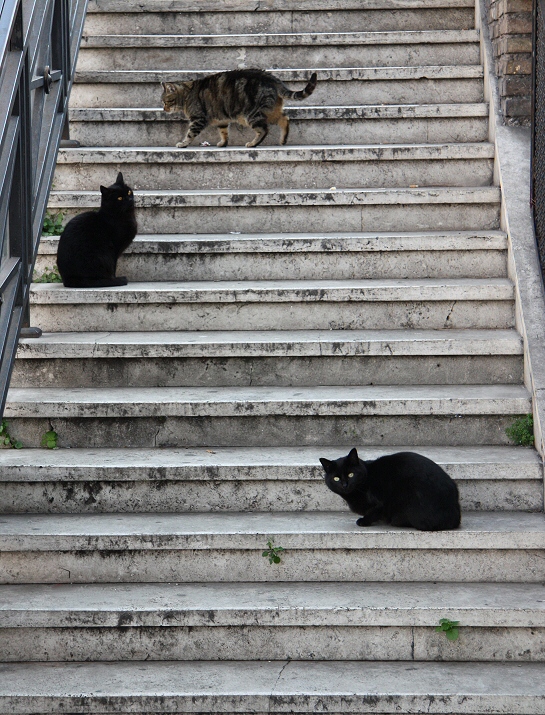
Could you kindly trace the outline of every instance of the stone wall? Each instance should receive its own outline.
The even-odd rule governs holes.
[[[532,0],[488,0],[488,20],[495,59],[495,67],[499,82],[502,112],[508,124],[529,124],[531,112],[532,39]]]

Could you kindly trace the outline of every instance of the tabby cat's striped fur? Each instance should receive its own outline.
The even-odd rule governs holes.
[[[286,144],[289,131],[289,119],[283,110],[284,98],[301,100],[311,95],[316,86],[317,76],[314,72],[303,91],[292,91],[280,80],[269,73],[258,69],[248,69],[223,72],[207,76],[205,78],[181,83],[162,83],[163,88],[162,101],[165,112],[182,111],[190,122],[185,138],[175,145],[179,148],[184,148],[210,124],[218,127],[220,135],[218,146],[223,147],[228,144],[229,123],[233,122],[252,127],[256,133],[254,139],[246,144],[247,148],[259,145],[267,137],[269,124],[278,124],[281,130],[280,144]]]

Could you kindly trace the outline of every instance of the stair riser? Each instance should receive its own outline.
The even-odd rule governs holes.
[[[231,626],[198,626],[103,628],[5,628],[1,630],[0,658],[5,662],[30,661],[197,660],[331,660],[478,661],[545,661],[545,628],[503,628],[461,627],[458,642],[451,643],[433,627],[345,627],[333,625],[310,627],[285,626],[261,627],[236,622]],[[260,617],[257,611],[254,617],[258,623]]]
[[[334,80],[319,80],[317,89],[307,103],[321,106],[355,104],[399,104],[475,102],[483,102],[483,86],[482,79],[451,79],[367,80],[351,79],[350,81]],[[78,81],[77,76],[70,97],[71,107],[132,107],[159,107],[162,90],[160,82],[109,83],[105,84]],[[302,89],[304,84],[300,81],[287,83],[292,89]]]
[[[335,232],[341,228],[346,231],[385,231],[486,230],[499,228],[499,208],[497,203],[484,204],[468,204],[354,205],[311,206],[301,205],[197,207],[187,206],[158,206],[154,208],[137,207],[138,226],[140,233],[213,233],[240,232],[244,233],[269,231],[280,232]],[[60,198],[50,196],[50,211],[64,211],[67,220],[92,206],[77,209],[65,206]]]
[[[346,695],[331,697],[326,695],[274,696],[274,710],[265,710],[271,700],[270,696],[235,695],[221,696],[169,696],[162,695],[148,696],[102,696],[94,697],[84,696],[48,697],[26,696],[5,698],[0,701],[0,712],[9,715],[62,715],[67,712],[89,715],[152,715],[164,715],[167,705],[170,713],[198,712],[209,714],[235,713],[239,715],[268,715],[286,712],[288,708],[290,713],[304,715],[328,707],[328,715],[347,715],[351,713],[371,713],[383,715],[400,712],[400,708],[417,707],[428,708],[430,699],[436,700],[440,698],[442,710],[435,710],[446,715],[467,715],[466,705],[468,698],[464,696],[464,703],[460,706],[453,696],[441,695],[418,696],[368,695],[352,697]],[[483,714],[507,712],[511,715],[515,713],[541,715],[543,704],[541,697],[502,696],[473,696],[469,705],[474,713]],[[373,702],[371,710],[366,704],[371,698]]]
[[[495,550],[491,548],[480,550],[426,550],[380,549],[358,550],[292,550],[283,554],[281,564],[271,566],[258,550],[208,550],[80,551],[4,552],[0,566],[0,583],[101,583],[124,582],[210,582],[327,581],[450,582],[454,573],[458,582],[514,582],[539,583],[543,581],[543,567],[544,551],[522,550]]]
[[[230,70],[258,67],[306,68],[323,67],[362,67],[479,64],[479,45],[475,43],[384,45],[320,45],[319,38],[315,45],[258,47],[254,46],[208,47],[184,47],[182,43],[172,43],[165,47],[153,47],[87,48],[83,43],[78,60],[78,71],[97,70],[155,69],[170,70],[175,66],[187,70],[203,70],[203,56],[206,55],[206,67]]]
[[[450,301],[338,303],[267,303],[261,302],[152,304],[89,304],[31,305],[32,323],[47,332],[66,331],[127,331],[180,330],[230,330],[381,329],[386,325],[391,329],[417,328],[422,329],[469,328],[511,328],[514,323],[514,306],[510,300],[457,300]]]
[[[136,190],[179,190],[238,189],[259,188],[308,189],[338,187],[348,188],[367,187],[407,187],[411,185],[426,186],[490,186],[493,179],[493,159],[463,159],[445,160],[364,161],[328,161],[326,177],[323,161],[223,163],[218,162],[202,163],[183,162],[175,163],[102,163],[58,164],[55,173],[54,184],[56,190],[97,190],[100,184],[109,183],[108,177],[115,176],[118,170],[122,169],[125,181]],[[181,131],[178,141],[182,139],[185,132]],[[192,143],[198,145],[200,138]]]
[[[333,6],[330,11],[230,12],[164,12],[88,13],[85,24],[85,34],[111,34],[113,26],[119,34],[170,34],[182,31],[189,34],[285,33],[293,32],[333,32],[407,30],[418,31],[424,29],[472,29],[475,25],[474,11],[472,7],[429,9],[419,9],[403,8],[387,10],[347,10],[337,11]]]
[[[145,358],[21,359],[16,361],[10,385],[15,387],[94,387],[98,385],[115,387],[220,386],[362,385],[461,384],[519,384],[523,382],[523,367],[521,355],[487,356],[477,356],[319,357],[173,358]]]
[[[305,120],[291,119],[288,145],[354,144],[395,143],[401,135],[405,141],[411,143],[480,142],[488,140],[488,121],[487,117],[446,119],[381,119]],[[187,124],[180,121],[106,121],[102,122],[72,121],[70,125],[70,136],[85,146],[174,146],[179,141]],[[241,146],[252,139],[254,132],[250,129],[232,125],[230,132],[230,146]],[[199,135],[199,142],[207,141],[214,145],[218,140],[217,128],[209,128]],[[278,130],[273,126],[269,135],[263,142],[264,146],[277,145],[279,138]]]
[[[8,407],[6,412],[11,434],[29,448],[39,448],[43,434],[53,427],[58,434],[60,447],[83,447],[87,448],[116,447],[125,448],[237,446],[299,446],[319,444],[333,444],[351,447],[356,443],[371,445],[475,445],[510,444],[504,431],[513,421],[515,415],[448,416],[408,415],[358,417],[353,415],[288,417],[280,415],[265,417],[180,417],[100,418],[92,417],[90,409],[85,410],[88,417],[60,418],[13,418]]]
[[[344,503],[330,492],[322,481],[303,479],[296,482],[276,480],[248,481],[215,481],[203,477],[203,481],[172,481],[168,480],[134,481],[95,481],[89,469],[89,481],[79,482],[60,479],[54,482],[2,482],[0,492],[0,510],[4,513],[97,513],[118,512],[141,513],[252,511],[338,511]],[[473,480],[457,480],[462,509],[469,511],[539,511],[543,509],[543,486],[539,480]]]
[[[506,252],[501,250],[460,250],[436,251],[423,249],[419,251],[364,251],[256,253],[181,253],[126,253],[119,259],[117,273],[126,276],[129,281],[147,282],[164,281],[267,280],[301,280],[408,278],[501,278],[507,275]],[[35,264],[35,273],[39,276],[56,264],[56,254],[39,254]]]

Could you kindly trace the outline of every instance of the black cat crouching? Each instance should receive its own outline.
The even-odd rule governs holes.
[[[404,526],[429,531],[455,529],[460,525],[461,515],[457,485],[441,467],[425,456],[411,452],[401,452],[367,461],[361,460],[355,448],[346,456],[333,461],[319,458],[326,473],[326,485],[345,500],[351,510],[362,517],[356,521],[358,526],[369,526],[377,521],[382,520],[395,526]]]
[[[98,212],[92,211],[79,214],[69,221],[60,237],[57,254],[57,265],[65,287],[78,288],[90,288],[127,285],[126,277],[115,277],[118,258],[134,239],[137,229],[132,189],[124,183],[123,174],[119,172],[115,183],[108,187],[100,186],[101,196],[101,205]]]

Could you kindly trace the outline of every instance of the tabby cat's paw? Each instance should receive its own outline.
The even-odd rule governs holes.
[[[176,148],[186,148],[189,144],[189,142],[179,142],[176,144]]]

